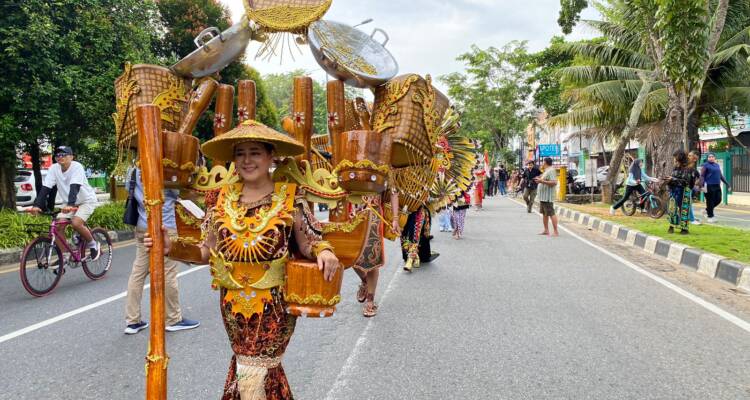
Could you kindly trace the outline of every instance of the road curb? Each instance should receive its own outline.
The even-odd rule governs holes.
[[[0,266],[18,263],[21,257],[24,248],[11,248],[9,249],[0,249]],[[135,236],[133,230],[124,230],[120,231],[108,231],[109,235],[113,243],[125,241],[133,239]]]
[[[555,205],[556,212],[562,217],[604,234],[631,246],[636,247],[656,256],[664,258],[710,278],[722,280],[746,291],[750,291],[750,266],[737,261],[682,244],[673,242],[656,236],[652,236],[631,228],[625,227],[603,219],[558,205]]]

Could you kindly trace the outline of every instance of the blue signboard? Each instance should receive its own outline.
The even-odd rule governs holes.
[[[556,144],[538,144],[539,154],[540,157],[558,157],[561,155],[560,150],[560,145]]]

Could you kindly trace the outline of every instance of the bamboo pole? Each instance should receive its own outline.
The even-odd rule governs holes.
[[[303,143],[305,150],[301,158],[309,161],[311,154],[311,141],[313,126],[313,86],[311,77],[302,76],[294,77],[292,118],[294,122],[294,135],[296,139]]]
[[[220,84],[217,90],[214,119],[214,135],[218,136],[232,129],[233,125],[233,112],[234,92],[234,88],[232,85],[224,84]]]
[[[332,153],[335,155],[338,154],[338,148],[339,144],[335,142],[337,135],[345,131],[345,121],[346,115],[345,110],[345,90],[343,81],[339,80],[327,81],[327,100],[328,122],[329,138],[331,142]],[[334,166],[341,160],[333,159]]]
[[[146,357],[146,400],[166,400],[168,358],[165,348],[165,324],[164,243],[162,231],[163,178],[162,155],[162,131],[160,110],[156,105],[139,105],[136,110],[136,119],[138,131],[138,140],[144,188],[144,204],[148,217],[148,232],[154,243],[149,253],[150,272],[150,313],[151,317],[148,353]]]
[[[254,120],[256,119],[256,85],[254,81],[250,80],[240,80],[238,83],[238,124],[240,124],[247,119]]]

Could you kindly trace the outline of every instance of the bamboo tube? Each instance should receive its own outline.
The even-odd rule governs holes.
[[[164,277],[164,241],[161,229],[162,225],[163,183],[162,150],[162,131],[160,110],[157,106],[147,104],[138,106],[136,110],[136,120],[138,131],[138,140],[144,188],[144,205],[147,212],[148,232],[154,243],[149,253],[150,270],[150,313],[151,317],[148,353],[146,360],[146,400],[166,400],[168,358],[165,348],[165,303],[164,292],[165,288]]]
[[[208,107],[215,91],[218,85],[217,81],[211,78],[206,78],[200,82],[198,86],[191,94],[188,103],[188,111],[181,125],[178,130],[178,133],[192,135],[195,126],[198,120]]]
[[[256,85],[254,81],[250,80],[240,80],[238,83],[238,124],[240,124],[247,119],[254,120],[256,119]]]
[[[218,136],[232,129],[233,125],[233,112],[234,88],[232,85],[220,84],[217,90],[214,120],[214,136]]]
[[[329,137],[331,142],[332,150],[332,154],[337,154],[339,144],[335,141],[339,134],[345,130],[345,91],[343,81],[337,80],[327,81],[327,100],[328,122]],[[340,160],[333,159],[333,162],[335,166]]]
[[[312,79],[309,77],[294,77],[292,117],[294,124],[294,135],[296,139],[303,143],[305,151],[301,157],[305,160],[310,160],[311,146],[311,141],[313,126],[313,96]]]

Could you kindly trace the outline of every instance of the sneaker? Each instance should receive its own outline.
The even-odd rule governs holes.
[[[710,217],[706,219],[706,222],[709,223],[715,223],[717,222],[715,218],[714,217]]]
[[[124,331],[124,333],[128,335],[132,335],[137,333],[145,329],[149,326],[149,323],[142,321],[141,322],[127,325]]]
[[[98,260],[101,254],[100,243],[94,240],[93,243],[88,245],[90,250],[90,254],[89,258],[92,262]]]
[[[609,209],[609,213],[612,217],[613,216],[616,214],[616,210],[611,206]]]
[[[165,327],[166,331],[171,332],[193,329],[199,327],[201,322],[182,318],[182,320],[175,324]]]
[[[702,225],[701,221],[698,219],[697,219],[692,222],[690,223],[693,225]]]

